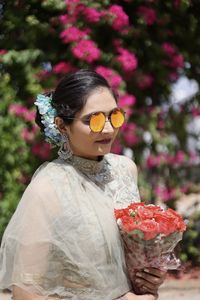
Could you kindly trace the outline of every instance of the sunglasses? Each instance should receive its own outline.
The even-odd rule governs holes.
[[[88,117],[82,118],[81,121],[85,124],[89,125],[90,128],[92,132],[97,133],[101,132],[103,129],[105,125],[107,116],[106,115],[105,113],[100,111],[101,112],[96,112],[92,114]],[[115,129],[119,128],[124,124],[125,120],[125,112],[120,108],[116,108],[112,110],[108,116],[108,120]],[[76,118],[67,118],[70,119],[78,119]]]

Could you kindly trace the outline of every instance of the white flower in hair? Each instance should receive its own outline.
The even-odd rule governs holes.
[[[61,135],[55,124],[54,120],[56,115],[56,111],[52,106],[51,104],[52,96],[48,96],[41,94],[40,93],[37,97],[36,101],[34,103],[38,108],[39,112],[41,116],[41,121],[44,126],[45,140],[49,143],[55,146],[59,146],[61,142]]]

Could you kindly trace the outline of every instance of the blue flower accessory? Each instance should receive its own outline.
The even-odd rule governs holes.
[[[62,137],[59,131],[56,126],[55,122],[54,121],[56,114],[56,110],[52,107],[51,103],[52,99],[52,94],[49,96],[41,94],[38,94],[36,100],[34,103],[38,108],[39,112],[41,116],[41,121],[44,126],[44,130],[45,138],[46,141],[54,146],[60,146]]]

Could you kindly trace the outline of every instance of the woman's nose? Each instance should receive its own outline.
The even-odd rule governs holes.
[[[103,127],[102,133],[113,133],[114,131],[114,129],[109,119],[108,118],[105,122],[104,129]]]

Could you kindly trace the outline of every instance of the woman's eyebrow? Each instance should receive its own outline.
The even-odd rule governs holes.
[[[91,115],[102,112],[103,113],[107,116],[115,109],[119,107],[115,107],[108,112],[100,111],[102,110],[92,112],[88,114],[81,117],[81,118],[85,118],[83,119],[88,118],[91,116]]]

